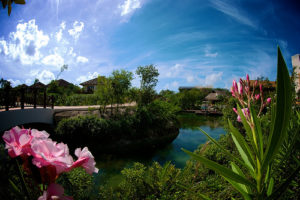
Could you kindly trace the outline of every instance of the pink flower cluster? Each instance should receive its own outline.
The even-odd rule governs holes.
[[[261,104],[260,109],[258,115],[259,116],[265,106],[270,104],[271,102],[271,98],[267,98],[266,102],[265,100],[264,102],[263,89],[262,84],[259,84],[259,94],[255,94],[255,90],[258,84],[258,81],[256,81],[251,85],[248,73],[246,76],[246,80],[239,79],[241,80],[237,83],[234,79],[231,89],[232,96],[236,98],[239,102],[242,107],[243,107],[242,111],[247,120],[250,120],[250,113],[249,109],[251,105],[251,102],[257,101],[261,100]],[[240,123],[241,119],[239,115],[236,108],[233,108],[234,112],[238,115],[237,119]],[[252,86],[252,90],[251,92],[251,88]]]
[[[28,129],[20,128],[16,126],[10,130],[5,132],[2,137],[6,144],[6,148],[10,157],[15,158],[13,157],[21,156],[24,160],[31,156],[33,157],[32,162],[35,166],[39,168],[41,176],[43,183],[49,184],[48,189],[51,189],[51,184],[53,184],[58,175],[64,172],[67,172],[77,167],[83,167],[88,174],[96,173],[99,171],[95,166],[95,161],[93,156],[86,146],[84,149],[78,148],[75,151],[75,155],[79,158],[74,162],[72,157],[69,153],[69,150],[67,145],[63,143],[58,143],[53,141],[49,138],[49,134],[45,131],[40,131],[33,129]]]

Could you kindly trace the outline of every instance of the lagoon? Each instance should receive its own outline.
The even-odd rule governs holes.
[[[185,113],[178,115],[178,119],[180,123],[179,135],[177,137],[173,142],[164,147],[153,152],[144,153],[135,153],[130,155],[119,157],[112,155],[108,155],[102,156],[95,155],[97,166],[99,169],[99,173],[94,177],[96,185],[101,184],[108,183],[112,185],[116,184],[120,181],[121,177],[121,171],[124,167],[128,167],[132,166],[134,162],[139,162],[145,165],[150,165],[154,161],[158,162],[162,165],[168,161],[169,161],[173,164],[178,168],[183,168],[186,162],[190,157],[182,151],[181,148],[184,148],[190,151],[194,151],[200,144],[204,144],[207,140],[206,136],[197,128],[200,128],[210,134],[213,138],[218,139],[221,134],[225,134],[222,123],[222,117],[202,116],[189,113]]]

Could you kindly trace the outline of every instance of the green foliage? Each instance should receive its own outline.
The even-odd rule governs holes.
[[[177,130],[176,123],[177,125],[176,113],[178,109],[171,104],[163,101],[156,100],[147,106],[139,107],[135,113],[126,113],[117,115],[110,119],[104,119],[89,115],[87,116],[80,116],[62,120],[57,124],[56,133],[59,138],[73,148],[79,145],[91,147],[96,147],[100,144],[106,145],[109,143],[123,139],[133,140],[141,138],[147,138],[153,136],[162,136],[170,130]]]
[[[182,91],[178,94],[179,102],[181,109],[185,110],[192,109],[199,109],[201,106],[202,102],[207,95],[213,90],[208,88],[204,88],[202,89],[198,89],[184,90]]]
[[[113,95],[112,88],[111,79],[108,79],[104,77],[98,76],[98,81],[97,88],[95,92],[95,96],[96,94],[98,98],[98,102],[96,103],[100,104],[101,107],[100,110],[101,113],[105,113],[106,109],[106,107],[110,102],[111,104],[113,99]]]
[[[140,88],[141,92],[140,103],[142,105],[146,105],[150,103],[154,99],[154,95],[155,93],[154,89],[158,81],[157,77],[159,76],[158,70],[152,65],[147,65],[149,66],[139,66],[136,71],[136,73],[141,79],[141,84]]]
[[[129,72],[125,70],[115,70],[112,72],[112,76],[110,77],[112,90],[113,94],[117,104],[120,104],[124,102],[125,95],[127,94],[129,89],[131,85],[131,82],[133,78],[133,76],[132,72]]]
[[[167,163],[163,166],[160,166],[158,163],[154,162],[151,166],[147,167],[139,163],[135,163],[132,168],[127,168],[122,171],[123,180],[119,184],[113,188],[107,185],[100,187],[99,194],[99,199],[162,199],[184,199],[184,194],[180,192],[185,190],[178,187],[179,182],[180,169],[176,169],[173,164]]]
[[[58,184],[62,185],[65,190],[65,194],[66,194],[73,197],[73,199],[80,200],[85,200],[94,199],[93,196],[92,192],[93,186],[93,177],[85,172],[85,170],[81,168],[76,168],[71,171],[67,173],[64,173],[60,175],[57,181]]]
[[[259,199],[271,199],[276,198],[284,192],[293,178],[294,174],[298,173],[300,169],[300,163],[296,168],[289,178],[274,191],[273,188],[274,184],[272,164],[275,157],[278,156],[278,153],[287,135],[287,130],[289,123],[291,111],[291,84],[288,71],[286,65],[279,48],[278,47],[277,92],[276,105],[272,106],[271,129],[270,134],[266,142],[264,142],[262,134],[261,122],[259,118],[257,118],[256,113],[253,107],[249,107],[251,115],[247,120],[239,106],[238,107],[238,112],[246,132],[248,138],[247,142],[236,128],[232,126],[231,122],[229,120],[229,127],[231,131],[231,135],[242,160],[229,153],[217,142],[210,137],[203,131],[209,138],[214,143],[225,153],[230,156],[232,163],[231,162],[232,170],[225,167],[200,155],[184,150],[187,153],[210,169],[222,175],[236,190],[240,192],[244,199],[250,199],[254,198]],[[246,176],[244,173],[233,161],[237,161],[243,169],[246,169]]]
[[[93,105],[97,105],[100,97],[95,94],[74,94],[69,96],[54,95],[55,99],[55,105],[73,106]]]

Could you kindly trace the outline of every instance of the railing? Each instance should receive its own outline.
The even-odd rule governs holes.
[[[7,111],[11,108],[19,108],[23,109],[26,107],[30,107],[37,108],[37,106],[40,106],[44,108],[47,108],[47,106],[51,106],[52,110],[54,107],[54,97],[53,95],[47,96],[47,93],[45,88],[1,88],[0,91],[0,109],[6,108],[5,109],[5,111]]]

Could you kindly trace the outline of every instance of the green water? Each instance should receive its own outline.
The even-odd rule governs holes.
[[[205,143],[207,140],[206,136],[197,129],[199,127],[211,135],[213,138],[218,139],[221,134],[225,134],[222,124],[222,118],[220,117],[201,116],[193,114],[182,114],[177,117],[180,122],[180,127],[179,134],[175,140],[170,144],[161,149],[154,152],[150,152],[147,154],[138,155],[140,154],[129,155],[125,157],[115,157],[110,155],[98,157],[96,157],[96,162],[99,169],[99,174],[95,175],[95,179],[96,185],[106,183],[113,185],[117,184],[121,179],[120,171],[125,167],[130,167],[135,162],[140,162],[146,165],[150,165],[154,161],[164,164],[165,162],[169,161],[177,167],[182,169],[189,158],[189,156],[180,150],[184,148],[188,150],[193,151],[201,144]]]

